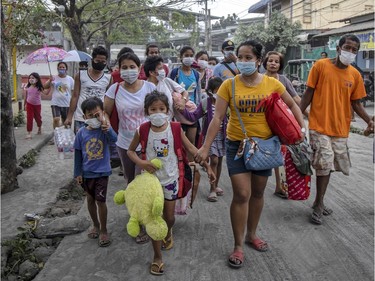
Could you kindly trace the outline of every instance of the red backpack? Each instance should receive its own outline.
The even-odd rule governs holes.
[[[179,186],[178,199],[185,197],[189,191],[192,187],[192,171],[187,158],[185,150],[182,144],[181,133],[181,124],[178,122],[170,122],[173,137],[174,141],[174,150],[178,160],[179,180],[178,178]],[[151,122],[146,122],[141,124],[139,129],[141,149],[141,158],[145,160],[146,158],[146,150]]]

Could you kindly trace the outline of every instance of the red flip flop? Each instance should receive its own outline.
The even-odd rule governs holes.
[[[231,267],[235,268],[239,268],[243,266],[244,260],[244,255],[242,251],[238,250],[234,250],[232,254],[229,257],[228,262]]]
[[[262,240],[263,239],[257,238],[256,239],[247,241],[248,244],[253,248],[258,251],[262,252],[266,252],[268,250],[268,246],[267,242]]]

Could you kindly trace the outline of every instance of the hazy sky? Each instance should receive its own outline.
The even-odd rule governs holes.
[[[237,16],[242,19],[243,18],[247,18],[252,17],[257,15],[253,14],[248,14],[248,8],[252,5],[260,1],[261,0],[218,0],[212,1],[208,0],[208,8],[211,9],[211,15],[216,16],[222,16],[226,17],[229,13],[230,14],[236,13]],[[193,6],[193,11],[198,12],[198,11],[203,9],[205,5],[200,5],[196,4],[194,8]]]

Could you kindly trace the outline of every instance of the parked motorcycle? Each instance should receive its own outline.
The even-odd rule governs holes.
[[[374,102],[374,72],[371,72],[368,77],[369,78],[364,78],[364,82],[366,93],[366,97],[362,98],[361,103],[362,101],[363,106],[365,107],[368,101],[373,102]]]

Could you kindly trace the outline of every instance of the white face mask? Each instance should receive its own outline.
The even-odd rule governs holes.
[[[85,120],[85,124],[86,124],[90,127],[94,129],[100,128],[101,124],[101,120],[100,122],[97,118],[89,118],[91,119],[87,119]]]
[[[36,79],[29,79],[29,83],[32,85],[36,83]]]
[[[148,118],[153,126],[160,127],[164,125],[169,117],[167,114],[163,113],[155,113],[150,115],[149,114]]]
[[[227,59],[231,53],[232,54],[234,55],[235,53],[234,49],[233,51],[231,51],[233,50],[229,51],[224,51],[224,55]]]
[[[160,70],[157,71],[158,75],[157,77],[156,77],[158,81],[160,81],[164,80],[165,76],[166,78],[166,73],[164,69]]]
[[[186,66],[191,66],[193,64],[194,60],[194,58],[192,57],[185,57],[182,59],[182,63]]]
[[[208,66],[208,62],[204,60],[198,60],[197,65],[198,63],[198,66],[202,69],[206,69]]]
[[[354,54],[350,52],[342,50],[341,51],[341,55],[340,53],[339,58],[342,64],[347,65],[348,65],[354,62],[356,57],[356,54]]]
[[[215,65],[208,65],[208,68],[212,70],[215,68]]]
[[[138,70],[136,69],[128,69],[124,70],[121,70],[120,75],[123,80],[130,84],[131,84],[135,83],[138,78]]]

